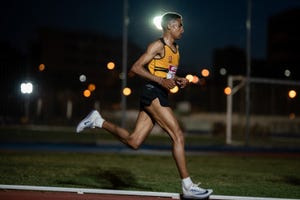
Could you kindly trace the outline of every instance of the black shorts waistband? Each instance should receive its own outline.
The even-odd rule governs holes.
[[[152,81],[147,82],[145,85],[149,85],[147,84],[152,85],[162,90],[163,91],[167,92],[168,94],[168,90],[156,82]]]

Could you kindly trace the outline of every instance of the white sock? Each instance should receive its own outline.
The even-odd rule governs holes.
[[[95,121],[95,126],[99,128],[102,128],[102,126],[105,120],[101,117],[99,117],[101,118]]]
[[[185,189],[189,189],[193,184],[193,183],[190,177],[189,177],[182,179],[182,185]]]

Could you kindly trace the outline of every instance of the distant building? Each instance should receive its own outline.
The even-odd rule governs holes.
[[[290,72],[289,79],[299,79],[300,75],[297,68],[299,68],[300,62],[300,31],[299,27],[300,23],[300,8],[291,10],[287,11],[278,14],[271,17],[268,23],[268,31],[267,54],[267,64],[270,75],[274,76],[278,78],[285,78],[288,73],[285,75],[286,72]]]
[[[73,106],[73,114],[81,116],[81,112],[86,112],[93,107],[96,101],[103,108],[115,107],[116,104],[120,104],[121,94],[121,81],[120,77],[122,70],[122,38],[112,38],[108,36],[97,33],[70,31],[44,28],[38,31],[38,40],[33,49],[34,68],[33,72],[38,79],[39,85],[39,92],[40,96],[43,100],[46,110],[44,110],[45,115],[54,116],[64,116],[66,112],[66,107],[67,101],[71,101]],[[141,53],[141,49],[130,43],[128,45],[128,68]],[[89,98],[83,97],[83,92],[91,83],[95,85],[96,89]],[[115,62],[115,70],[108,70],[107,67],[108,62]],[[44,64],[45,68],[42,72],[37,69],[40,64]],[[86,76],[80,81],[80,75]]]
[[[213,58],[214,74],[215,80],[218,80],[223,77],[227,77],[227,75],[246,75],[246,55],[245,50],[235,46],[228,46],[223,48],[215,49],[213,53]]]
[[[23,97],[20,91],[20,86],[21,82],[26,80],[28,77],[28,66],[24,63],[26,63],[26,59],[24,55],[10,44],[9,42],[0,42],[0,89],[2,94],[2,98],[0,98],[0,124],[18,123],[20,119],[24,113],[24,106]]]

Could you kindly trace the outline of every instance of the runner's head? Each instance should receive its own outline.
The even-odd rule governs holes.
[[[161,25],[163,29],[164,34],[168,34],[172,35],[172,36],[176,41],[176,39],[180,39],[184,31],[183,26],[182,16],[180,14],[173,12],[169,12],[167,13],[166,13],[162,16]]]
[[[161,21],[161,25],[164,31],[170,29],[171,24],[178,20],[178,19],[181,20],[182,20],[182,16],[179,14],[175,12],[169,12],[165,13],[162,17]]]

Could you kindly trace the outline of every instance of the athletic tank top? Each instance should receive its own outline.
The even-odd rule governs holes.
[[[164,45],[164,57],[160,58],[154,58],[150,61],[148,65],[148,69],[150,72],[152,74],[156,76],[169,79],[175,77],[176,73],[179,63],[179,54],[178,47],[175,43],[176,50],[177,49],[176,53],[172,51],[172,49],[164,42],[163,38],[160,38],[160,40]]]

